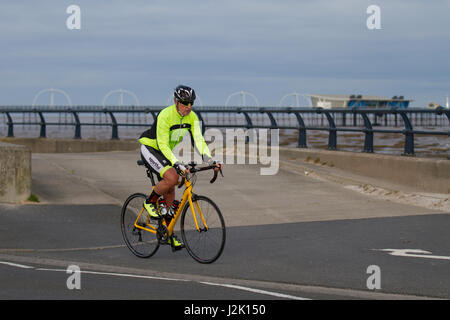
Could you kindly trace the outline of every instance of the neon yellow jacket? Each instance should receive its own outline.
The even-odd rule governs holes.
[[[153,148],[162,152],[165,157],[174,165],[178,160],[172,151],[181,141],[184,136],[188,131],[191,135],[191,140],[201,155],[211,158],[211,154],[202,134],[200,127],[200,123],[196,114],[192,110],[187,116],[181,117],[177,110],[175,104],[172,105],[161,110],[151,128],[142,133],[138,141],[142,144]]]

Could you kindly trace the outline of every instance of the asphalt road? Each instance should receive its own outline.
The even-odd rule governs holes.
[[[399,217],[376,218],[228,227],[226,248],[218,261],[211,265],[203,265],[194,261],[185,250],[173,253],[168,247],[161,247],[155,255],[148,259],[137,258],[124,246],[120,229],[120,207],[113,205],[34,205],[18,206],[0,205],[0,232],[1,236],[0,263],[0,299],[245,299],[253,300],[272,299],[369,299],[450,298],[450,257],[445,258],[450,252],[450,214],[422,215]],[[67,280],[72,274],[66,272],[70,265],[80,266],[80,289],[68,289]],[[378,266],[380,273],[380,289],[368,289],[367,282],[372,273],[367,272],[368,266]],[[407,249],[424,249],[431,253],[420,253],[415,256],[395,256],[379,249]]]

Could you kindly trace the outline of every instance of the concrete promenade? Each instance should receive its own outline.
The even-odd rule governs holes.
[[[197,193],[212,196],[227,215],[228,224],[233,226],[329,220],[396,216],[446,212],[450,211],[449,195],[436,193],[425,192],[419,188],[390,181],[356,174],[350,171],[317,163],[312,160],[305,161],[293,160],[290,154],[280,153],[280,169],[276,175],[260,176],[260,165],[238,164],[225,165],[223,179],[218,179],[214,185],[209,184],[210,174],[200,174],[195,187]],[[41,153],[32,155],[32,193],[38,196],[41,203],[56,204],[114,204],[121,205],[128,195],[135,192],[147,193],[151,186],[143,167],[136,166],[136,161],[139,157],[139,151],[114,151],[112,152],[80,153]],[[178,190],[178,196],[182,193]]]
[[[227,165],[227,178],[231,174],[233,178],[227,179],[223,187],[234,189],[230,184],[235,184],[234,173],[238,177],[245,177],[249,184],[268,186],[259,192],[264,195],[270,187],[277,189],[277,197],[297,197],[301,194],[312,192],[312,187],[296,189],[304,183],[305,176],[310,177],[306,181],[320,181],[338,185],[342,188],[373,196],[372,198],[388,200],[397,203],[406,203],[435,210],[450,211],[450,160],[435,159],[323,150],[313,149],[279,148],[279,171],[278,175],[262,176],[258,172],[257,165],[249,165],[260,161],[250,161],[247,157],[244,165]],[[135,188],[144,191],[148,188],[148,182],[143,169],[135,166],[135,159],[139,158],[138,145],[137,141],[115,140],[96,141],[92,140],[52,139],[3,138],[3,147],[15,145],[18,150],[22,144],[25,158],[30,149],[32,154],[33,193],[39,196],[42,201],[57,202],[65,201],[67,195],[55,196],[47,184],[57,184],[63,174],[70,173],[67,177],[70,182],[64,182],[62,188],[67,183],[74,184],[71,194],[81,192],[88,187],[80,183],[90,182],[89,186],[99,188],[100,194],[114,194],[114,199],[123,199],[128,190]],[[78,197],[77,201],[90,202],[95,193],[88,192],[87,197]],[[49,173],[56,175],[50,182],[45,180]],[[135,183],[131,186],[126,183],[130,179]],[[53,165],[52,171],[48,171],[49,165]],[[109,170],[118,167],[122,170]],[[112,180],[102,184],[105,179]],[[30,166],[24,162],[23,167]],[[290,184],[289,178],[294,179]],[[245,190],[252,190],[246,186]],[[18,201],[24,200],[23,196]],[[117,190],[123,190],[124,194]]]

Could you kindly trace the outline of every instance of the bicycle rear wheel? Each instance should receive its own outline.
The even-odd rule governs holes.
[[[147,197],[147,196],[141,193],[137,193],[129,196],[122,207],[121,216],[121,228],[123,237],[126,244],[132,253],[141,258],[147,258],[152,256],[159,248],[159,243],[157,236],[158,221],[150,219],[146,211],[143,207],[143,204]],[[143,228],[148,230],[141,229]]]
[[[187,202],[182,213],[180,224],[181,233],[183,241],[188,252],[195,260],[201,263],[211,263],[217,260],[223,252],[226,238],[226,230],[224,220],[218,206],[210,199],[204,196],[200,196],[194,195],[192,199],[195,214]]]

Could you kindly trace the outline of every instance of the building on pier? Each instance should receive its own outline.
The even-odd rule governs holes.
[[[412,100],[408,100],[401,96],[394,96],[391,98],[376,96],[362,95],[358,94],[346,95],[314,94],[307,94],[311,98],[312,106],[315,107],[320,107],[325,109],[344,108],[367,108],[371,109],[380,108],[395,108],[404,109],[408,108],[409,104]]]

